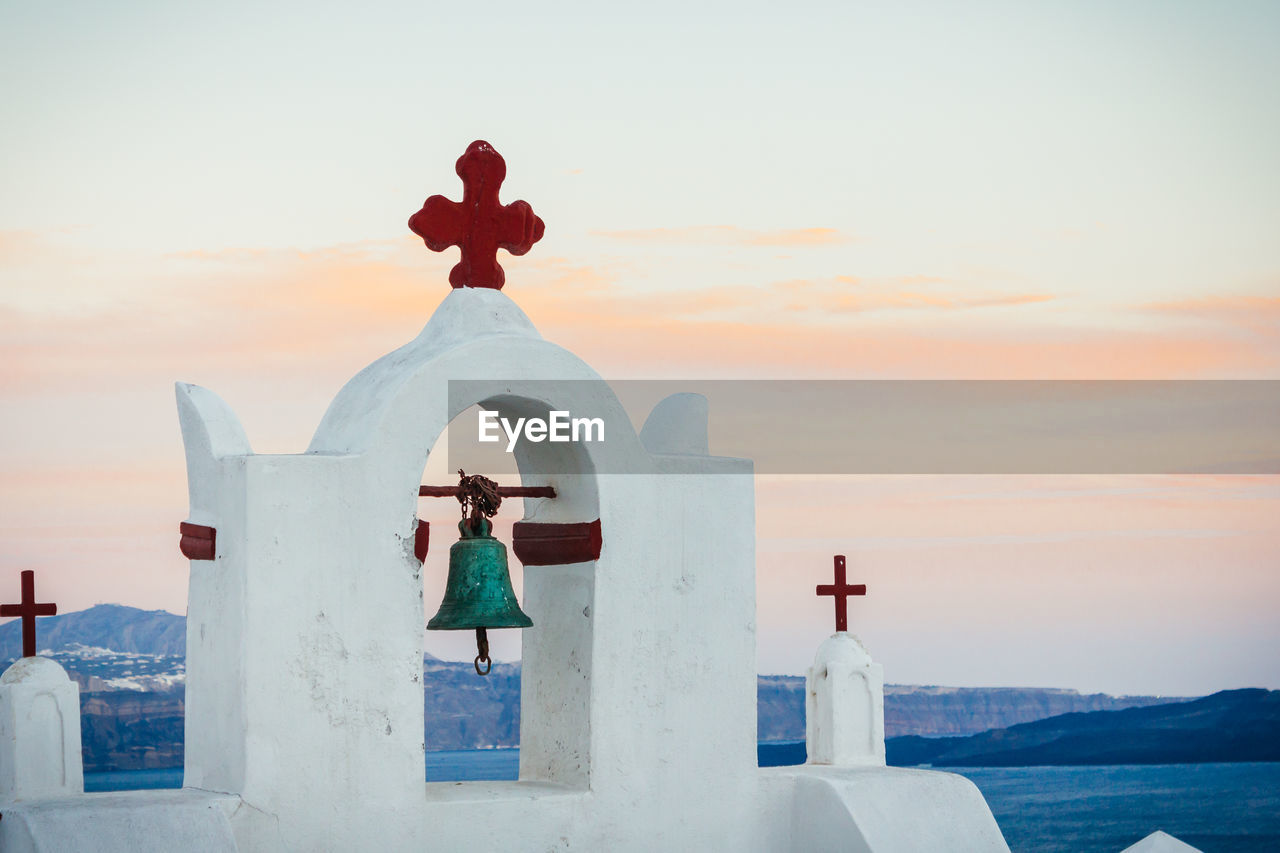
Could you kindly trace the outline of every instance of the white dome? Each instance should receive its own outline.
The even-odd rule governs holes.
[[[856,667],[871,665],[873,661],[868,651],[857,637],[847,632],[840,632],[831,636],[820,645],[814,660],[814,668],[818,671],[833,663],[841,663]]]
[[[14,684],[21,683],[33,686],[64,684],[71,680],[65,670],[55,661],[47,657],[34,656],[21,658],[8,668],[0,678],[0,684]]]

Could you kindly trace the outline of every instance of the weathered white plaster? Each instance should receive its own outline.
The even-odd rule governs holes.
[[[678,393],[669,396],[658,403],[651,412],[643,425],[640,435],[641,441],[649,452],[656,454],[705,456],[709,454],[708,429],[709,405],[706,397],[700,394],[688,393]]]
[[[131,853],[218,853],[237,850],[229,817],[242,808],[238,798],[195,791],[164,790],[89,794],[76,797],[6,805],[0,823],[0,849],[6,853],[68,853],[72,851],[127,851]]]
[[[187,521],[219,528],[215,561],[190,561],[186,653],[185,732],[185,781],[188,786],[226,791],[241,791],[244,779],[246,732],[243,661],[244,653],[245,580],[241,573],[225,571],[227,563],[243,559],[245,518],[243,503],[233,497],[243,486],[246,460],[253,452],[238,419],[222,399],[207,389],[179,382],[176,391],[179,420],[186,451],[190,508]]]
[[[1201,853],[1200,850],[1162,831],[1155,831],[1138,842],[1124,849],[1121,853]]]
[[[79,689],[57,662],[49,658],[34,656],[18,659],[0,677],[0,801],[58,797],[83,792]]]
[[[945,851],[949,853],[1008,853],[1008,847],[980,791],[966,778],[953,774],[922,770],[882,767],[848,768],[842,769],[808,766],[789,772],[794,781],[790,850],[811,853],[917,853],[921,851]]]
[[[847,632],[838,632],[826,640],[819,648],[806,678],[806,741],[809,764],[842,766],[885,765],[883,666],[875,662],[857,637]]]

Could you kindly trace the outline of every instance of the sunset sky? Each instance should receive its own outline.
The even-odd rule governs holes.
[[[16,600],[19,569],[37,569],[39,597],[69,612],[106,601],[185,612],[187,564],[176,546],[187,498],[173,381],[209,386],[237,411],[256,452],[301,452],[333,395],[359,368],[416,335],[444,295],[457,252],[429,253],[404,224],[428,194],[462,195],[453,163],[473,138],[489,140],[508,161],[503,200],[527,199],[547,224],[546,237],[524,258],[501,255],[510,294],[546,337],[578,353],[607,378],[1280,379],[1280,3],[1130,2],[485,4],[341,4],[7,3],[0,6],[0,400],[0,600]],[[1198,694],[1229,687],[1280,687],[1280,478],[1273,476],[774,477],[757,482],[759,670],[800,674],[831,627],[830,602],[811,595],[839,552],[872,594],[851,604],[853,626],[895,683],[1056,686],[1121,693]],[[444,549],[433,548],[426,600],[443,584]],[[435,635],[427,648],[444,656],[470,657]],[[518,656],[517,636],[495,641],[498,657]]]

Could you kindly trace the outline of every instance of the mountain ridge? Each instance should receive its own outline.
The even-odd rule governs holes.
[[[1257,687],[1224,691],[1188,701],[1106,711],[1065,714],[962,737],[926,738],[915,735],[892,738],[885,743],[889,762],[896,765],[969,766],[1091,765],[1193,763],[1255,761],[1280,761],[1280,692]]]
[[[37,645],[39,650],[56,650],[78,644],[89,647],[107,648],[117,652],[179,656],[185,656],[186,617],[160,610],[147,611],[121,604],[98,604],[87,609],[54,616],[37,617]],[[15,619],[0,626],[0,660],[15,660],[21,653],[21,619]]]

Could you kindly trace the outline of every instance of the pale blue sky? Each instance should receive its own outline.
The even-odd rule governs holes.
[[[400,235],[411,207],[432,192],[453,192],[452,161],[471,138],[488,138],[512,161],[508,192],[534,200],[551,226],[544,250],[578,257],[614,248],[588,238],[590,231],[727,224],[759,228],[831,227],[859,236],[861,270],[896,270],[910,251],[923,272],[1000,264],[1015,277],[1034,267],[1047,287],[1088,294],[1197,295],[1208,289],[1258,289],[1275,268],[1274,236],[1280,217],[1280,50],[1280,5],[1273,3],[1107,3],[487,4],[482,16],[469,4],[105,4],[6,4],[0,21],[4,115],[1,228],[35,230],[75,227],[78,244],[172,250],[270,246],[307,248]]]

